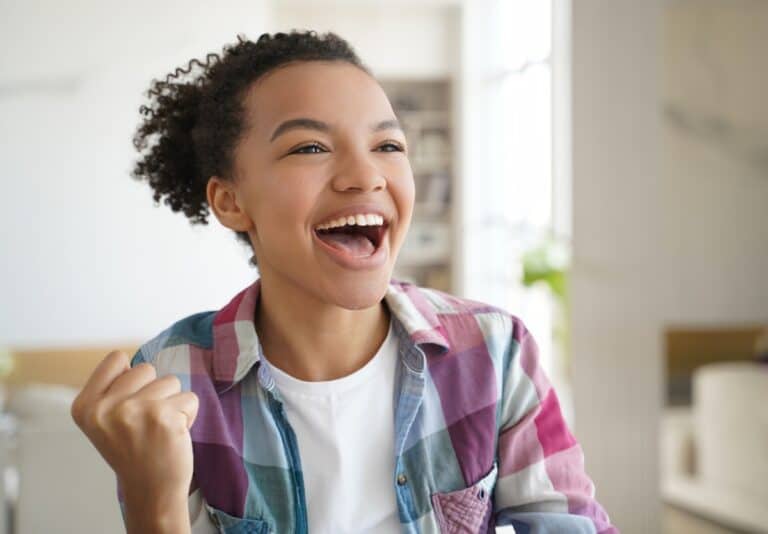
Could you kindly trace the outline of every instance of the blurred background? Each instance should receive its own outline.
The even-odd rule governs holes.
[[[545,368],[558,389],[566,416],[586,455],[586,467],[613,522],[625,533],[691,533],[768,532],[768,282],[768,72],[763,54],[768,47],[768,3],[764,0],[389,0],[313,0],[188,2],[135,0],[131,2],[1,0],[0,5],[0,154],[4,200],[0,216],[0,373],[3,378],[0,424],[0,527],[9,533],[118,532],[122,529],[112,473],[70,420],[69,404],[97,362],[113,347],[130,351],[178,319],[197,311],[218,309],[257,275],[233,234],[213,221],[209,227],[191,227],[183,216],[153,204],[149,188],[128,177],[134,157],[131,139],[150,80],[237,39],[296,28],[335,32],[349,40],[382,83],[406,129],[417,186],[417,212],[395,276],[509,309],[526,321],[540,345]]]

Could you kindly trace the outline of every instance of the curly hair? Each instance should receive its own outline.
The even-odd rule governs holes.
[[[192,224],[207,224],[209,212],[206,194],[207,181],[213,175],[232,180],[234,151],[245,125],[245,97],[252,83],[270,71],[290,63],[305,61],[341,61],[349,63],[370,74],[348,42],[331,32],[320,35],[313,31],[292,30],[288,33],[262,34],[255,43],[238,34],[236,44],[224,46],[221,54],[209,53],[204,60],[192,59],[161,80],[153,79],[147,94],[149,102],[139,108],[142,119],[133,138],[133,144],[140,156],[131,173],[133,178],[147,181],[154,192],[153,197],[156,203],[162,201],[175,212],[183,212]],[[248,232],[236,232],[238,239],[251,247]]]

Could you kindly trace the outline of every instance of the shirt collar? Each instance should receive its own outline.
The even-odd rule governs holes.
[[[261,358],[262,350],[254,325],[254,314],[260,291],[260,278],[236,295],[229,303],[216,313],[213,322],[213,348],[212,377],[216,391],[220,394],[225,392],[242,379]],[[429,296],[415,285],[393,279],[389,283],[384,299],[390,310],[394,319],[400,322],[413,344],[422,347],[433,346],[437,355],[446,353],[450,348],[435,309],[435,305],[430,301]]]

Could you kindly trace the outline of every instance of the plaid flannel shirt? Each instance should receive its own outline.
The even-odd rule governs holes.
[[[495,526],[512,525],[517,533],[618,533],[594,495],[594,485],[584,470],[582,450],[563,421],[556,394],[540,366],[536,343],[520,319],[496,307],[392,279],[385,297],[400,348],[394,398],[395,453],[391,480],[403,533],[492,533]],[[261,349],[253,322],[260,286],[258,279],[220,310],[195,314],[174,324],[138,349],[130,365],[148,361],[156,368],[158,377],[173,373],[180,379],[183,390],[197,393],[200,409],[191,431],[194,459],[193,483],[201,490],[207,512],[221,533],[307,533],[308,525],[302,470],[295,434],[287,420],[279,392],[267,366],[260,365]],[[117,492],[123,518],[125,514],[123,492],[118,480]]]

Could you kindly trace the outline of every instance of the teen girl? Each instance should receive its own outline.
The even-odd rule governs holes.
[[[293,31],[238,42],[153,82],[134,143],[141,154],[133,175],[148,182],[155,196],[196,223],[206,223],[209,212],[252,248],[260,277],[219,310],[199,313],[180,320],[141,347],[131,360],[124,352],[111,352],[98,366],[72,406],[72,416],[116,473],[121,510],[129,533],[223,532],[228,533],[484,533],[509,524],[519,532],[617,532],[594,497],[594,486],[584,471],[582,450],[564,423],[555,393],[539,365],[536,343],[520,319],[499,308],[391,279],[393,267],[408,230],[414,203],[414,184],[405,137],[385,93],[348,44],[336,35]]]

